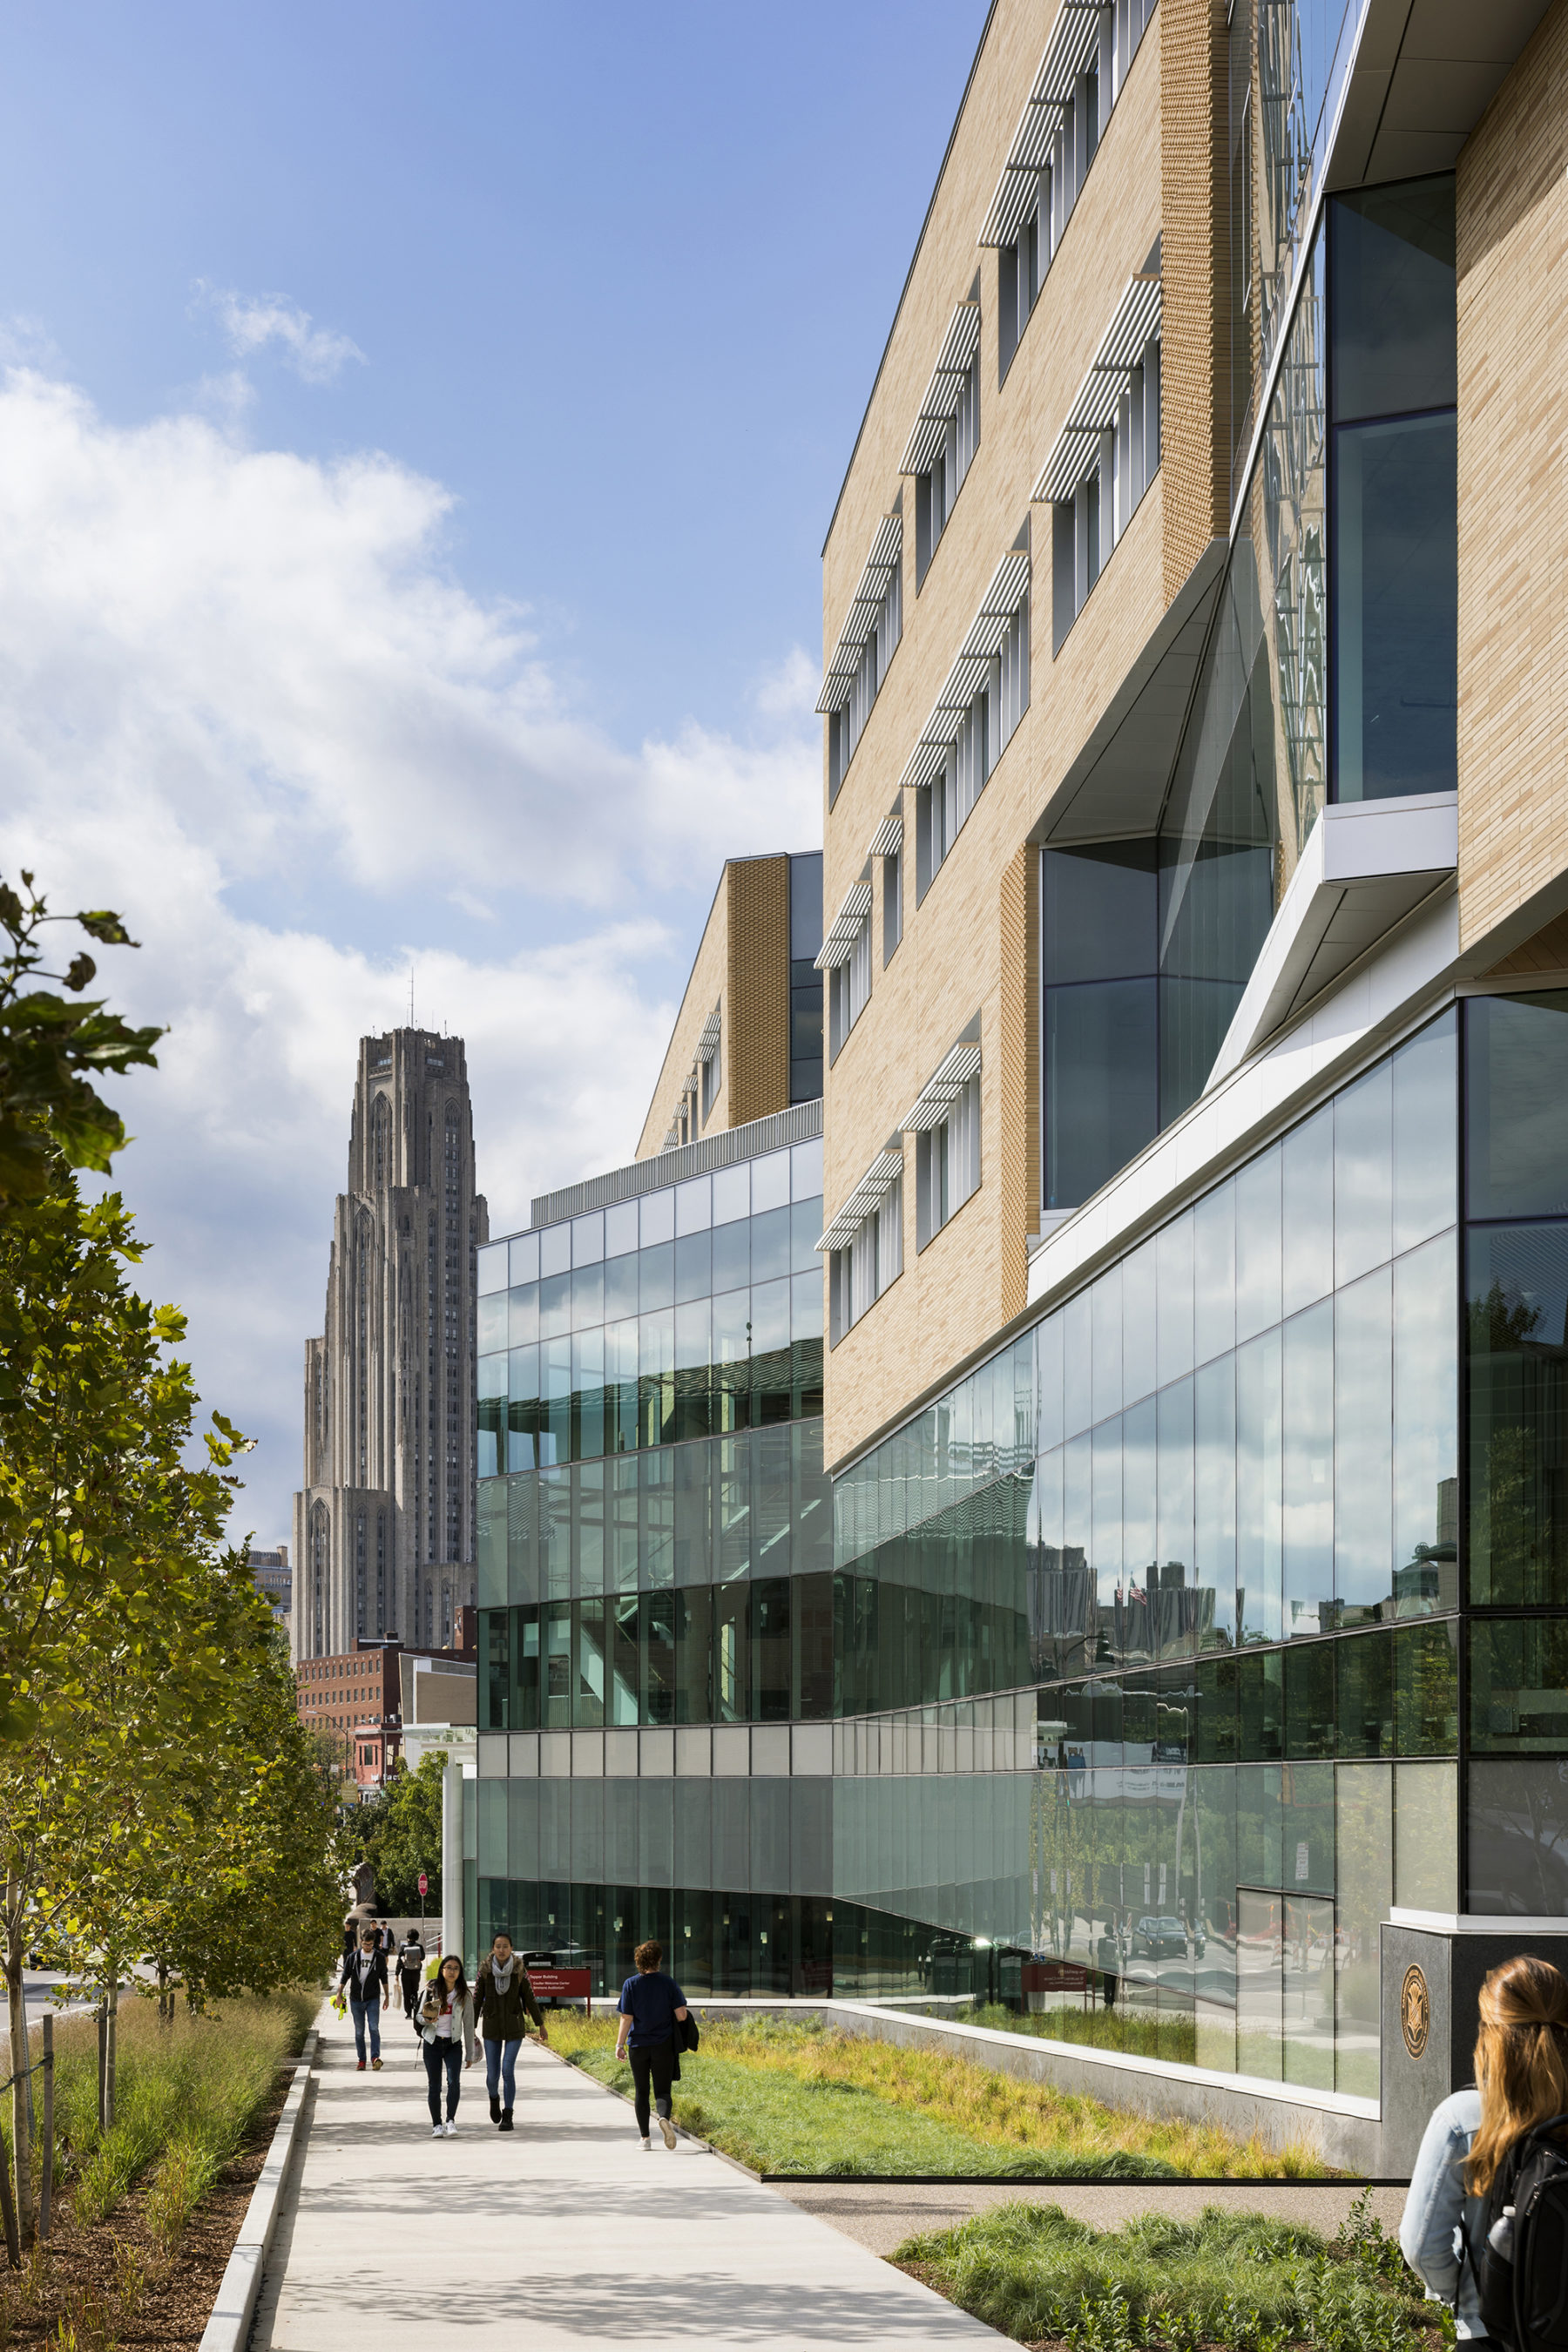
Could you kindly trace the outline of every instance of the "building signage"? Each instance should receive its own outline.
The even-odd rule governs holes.
[[[527,1972],[536,1999],[587,2000],[591,1999],[591,1970],[586,1968],[561,1968],[531,1966]]]
[[[1407,1969],[1403,1980],[1400,2000],[1400,2018],[1403,2038],[1410,2057],[1415,2060],[1422,2059],[1427,2045],[1430,2028],[1430,2000],[1426,1981],[1420,1966],[1413,1965]]]

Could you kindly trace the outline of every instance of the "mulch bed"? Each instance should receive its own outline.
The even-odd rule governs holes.
[[[143,2218],[144,2192],[135,2189],[102,2223],[78,2228],[67,2192],[57,2192],[39,2292],[29,2292],[30,2275],[4,2269],[4,2238],[0,2235],[0,2347],[6,2352],[34,2352],[34,2347],[58,2347],[60,2319],[75,2328],[78,2352],[103,2352],[105,2347],[167,2352],[198,2347],[283,2105],[286,2082],[266,2116],[258,2122],[246,2148],[225,2168],[214,2191],[195,2211],[171,2259],[161,2265],[153,2251]],[[126,2291],[132,2266],[139,2266],[140,2281]]]

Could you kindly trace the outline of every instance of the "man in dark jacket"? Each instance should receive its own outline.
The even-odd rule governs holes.
[[[405,2016],[412,2021],[418,2032],[419,2022],[416,2013],[420,1994],[420,1985],[426,1960],[426,1949],[417,1931],[411,1927],[396,1954],[396,1966]]]
[[[367,1924],[361,1930],[358,1950],[344,1958],[338,1991],[347,1994],[354,2027],[358,2070],[364,2071],[366,2061],[365,2041],[368,2025],[372,2067],[378,2072],[381,2067],[379,2015],[390,2005],[386,1954],[379,1948],[375,1926]]]
[[[479,1964],[474,1990],[476,2018],[484,2044],[490,2116],[502,2131],[512,2131],[515,2091],[515,2061],[525,2029],[525,2019],[531,2019],[542,2042],[548,2042],[548,2032],[523,1966],[514,1953],[508,1930],[496,1930],[491,1953]]]

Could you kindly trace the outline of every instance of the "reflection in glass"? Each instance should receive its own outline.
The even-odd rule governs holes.
[[[1045,1004],[1045,1204],[1050,1211],[1079,1205],[1150,1142],[1158,1129],[1156,982],[1152,978],[1103,982],[1047,991]]]
[[[1452,1147],[1457,1094],[1457,1013],[1451,1007],[1416,1034],[1394,1056],[1394,1181],[1393,1244],[1396,1252],[1408,1249],[1454,1223],[1457,1212],[1457,1153]],[[1568,1061],[1565,1057],[1563,1077],[1568,1086]],[[1471,1000],[1475,1005],[1497,1000]]]
[[[1469,1738],[1472,1753],[1552,1753],[1568,1756],[1568,1617],[1521,1619],[1473,1619],[1469,1626]]]
[[[1332,1621],[1333,1562],[1333,1327],[1334,1303],[1326,1299],[1283,1325],[1283,1554],[1284,1633],[1292,1637],[1330,1630]]]
[[[1362,190],[1335,199],[1331,205],[1334,417],[1337,422],[1438,408],[1457,402],[1456,266],[1456,188],[1452,173]]]
[[[1471,1219],[1523,1218],[1568,1214],[1568,991],[1471,999],[1466,1003],[1467,1213]]]
[[[1281,1345],[1279,1328],[1263,1334],[1237,1353],[1237,1576],[1239,1643],[1270,1642],[1281,1639],[1282,1613],[1281,1443]]]
[[[1472,1605],[1568,1605],[1568,1395],[1564,1377],[1568,1362],[1568,1224],[1533,1224],[1472,1228],[1468,1238],[1468,1377],[1469,1425],[1468,1572]]]
[[[1455,1240],[1446,1234],[1396,1261],[1394,1269],[1394,1590],[1396,1614],[1405,1618],[1458,1606],[1458,1347],[1454,1315]]]
[[[1568,1912],[1568,1767],[1561,1762],[1522,1758],[1476,1759],[1468,1765],[1467,1795],[1468,1873],[1464,1906],[1468,1912],[1559,1918]]]
[[[1375,1622],[1390,1615],[1394,1569],[1391,1481],[1391,1444],[1394,1417],[1392,1287],[1389,1271],[1384,1268],[1342,1290],[1334,1300],[1334,1619],[1341,1627]]]
[[[1335,797],[1342,803],[1457,789],[1457,423],[1451,411],[1420,418],[1337,428],[1334,457]]]

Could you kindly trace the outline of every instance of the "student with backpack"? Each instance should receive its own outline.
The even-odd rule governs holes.
[[[637,1945],[634,1956],[637,1973],[626,1980],[620,1995],[616,2059],[629,2056],[634,2082],[634,2110],[643,2149],[650,2151],[650,2089],[666,2149],[673,2150],[678,2141],[672,2117],[671,2084],[679,2078],[679,2051],[697,2047],[697,2028],[689,2022],[685,1996],[676,1980],[662,1972],[662,1945],[651,1939]]]
[[[1568,1979],[1550,1961],[1521,1955],[1491,1970],[1481,1986],[1474,2085],[1443,2100],[1429,2119],[1415,2162],[1398,2236],[1403,2253],[1432,2295],[1455,2308],[1457,2336],[1475,2347],[1490,2342],[1512,2352],[1557,2352],[1568,2344],[1565,2320],[1563,2249],[1568,2238]]]
[[[411,1927],[396,1953],[396,1968],[405,2016],[413,2021],[416,2031],[419,2031],[419,2021],[416,2012],[419,1999],[420,1984],[426,1963],[426,1948],[416,1930]]]

